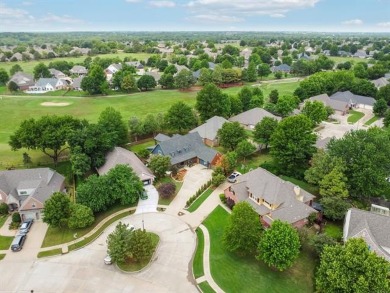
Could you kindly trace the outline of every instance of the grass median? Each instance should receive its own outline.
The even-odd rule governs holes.
[[[198,284],[198,286],[201,290],[204,293],[215,293],[215,292],[212,288],[207,281],[205,281],[203,282]]]
[[[57,255],[61,255],[62,253],[62,249],[60,248],[55,249],[46,251],[42,251],[38,253],[37,257],[40,258],[52,256]]]
[[[197,210],[200,206],[211,194],[214,190],[215,189],[209,188],[201,194],[190,206],[187,210],[188,211],[192,213],[193,212]]]
[[[195,279],[196,279],[204,275],[204,266],[203,262],[204,248],[204,236],[202,230],[199,228],[196,229],[197,239],[197,246],[195,254],[193,261],[193,272]]]

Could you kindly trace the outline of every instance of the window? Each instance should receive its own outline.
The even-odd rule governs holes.
[[[32,203],[32,207],[35,208],[36,207],[35,203],[36,202]]]
[[[20,191],[19,194],[22,195],[27,195],[27,191]]]

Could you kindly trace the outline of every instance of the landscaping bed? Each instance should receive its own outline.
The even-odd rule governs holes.
[[[211,194],[214,190],[214,189],[210,187],[199,196],[188,208],[187,211],[191,212],[191,213],[197,210],[200,206]]]
[[[161,179],[155,184],[155,186],[158,190],[159,185],[163,184],[164,183],[171,183],[175,184],[176,188],[175,194],[172,196],[168,198],[162,198],[160,195],[159,198],[158,205],[169,205],[174,199],[180,190],[183,184],[183,182],[179,182],[174,180],[170,177],[165,177]]]

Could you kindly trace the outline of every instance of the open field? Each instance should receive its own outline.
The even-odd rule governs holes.
[[[295,292],[313,292],[313,276],[315,264],[314,258],[306,251],[302,251],[294,265],[289,269],[283,272],[279,272],[271,269],[262,262],[255,259],[255,257],[241,257],[235,254],[230,254],[224,249],[222,239],[223,231],[230,215],[220,205],[205,219],[204,224],[209,231],[211,244],[210,257],[211,273],[215,282],[226,292],[278,292],[282,293]]]
[[[330,59],[334,61],[335,61],[336,64],[343,63],[347,62],[348,61],[354,64],[358,63],[359,62],[364,62],[368,63],[369,60],[368,59],[364,59],[352,57],[348,57],[334,56],[326,56]]]
[[[24,72],[32,74],[35,66],[41,62],[47,65],[51,62],[56,61],[64,61],[76,63],[81,63],[89,56],[82,56],[78,57],[62,57],[50,59],[34,60],[29,61],[11,62],[0,62],[0,68],[4,68],[9,74],[9,71],[13,65],[18,64],[21,66]],[[91,55],[92,59],[96,57],[105,58],[113,58],[117,57],[123,60],[123,58],[128,57],[132,59],[142,60],[146,59],[153,54],[145,53],[131,53],[117,52],[119,53],[99,54],[101,55],[92,56]]]

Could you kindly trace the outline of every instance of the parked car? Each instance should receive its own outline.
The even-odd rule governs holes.
[[[29,231],[32,225],[34,220],[33,219],[29,219],[25,221],[24,221],[21,226],[19,232],[19,234],[27,234]]]
[[[110,256],[108,254],[104,259],[104,263],[107,265],[111,265],[112,264],[112,260]]]
[[[237,177],[241,175],[242,174],[238,172],[234,172],[228,177],[227,181],[228,179],[228,182],[233,183],[235,183],[237,179]]]
[[[144,200],[148,199],[148,195],[146,190],[143,190],[143,191],[140,196],[141,201],[142,200]]]
[[[27,236],[26,234],[20,234],[16,236],[15,237],[11,245],[11,250],[15,252],[18,251],[20,251],[22,249]]]
[[[136,229],[135,228],[134,226],[130,224],[128,227],[128,230],[132,231]]]

